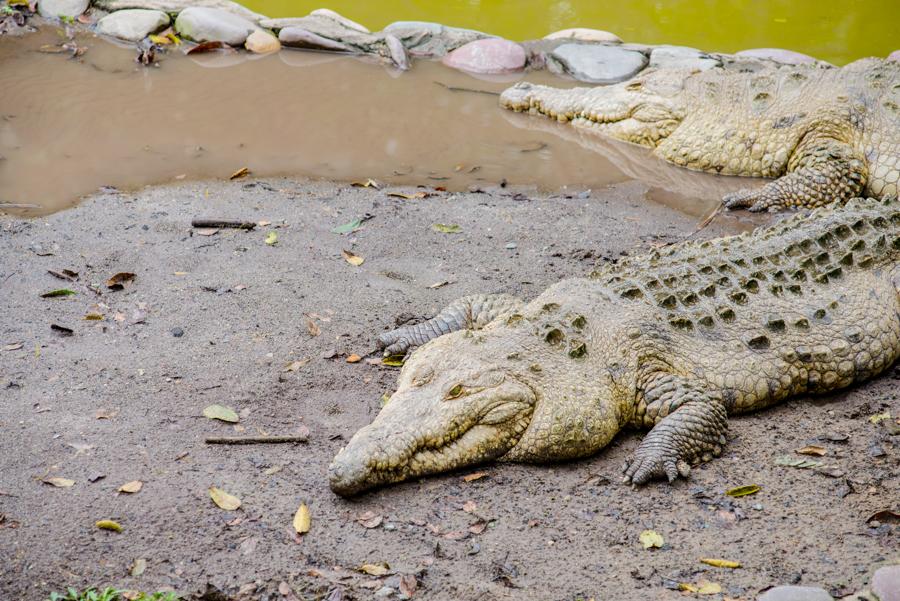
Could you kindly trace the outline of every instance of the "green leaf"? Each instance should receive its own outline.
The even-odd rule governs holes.
[[[382,358],[382,365],[393,367],[402,367],[405,361],[405,355],[396,354]]]
[[[69,296],[77,294],[76,292],[70,289],[65,288],[49,291],[40,295],[43,298],[52,298]]]
[[[781,456],[775,459],[775,465],[806,469],[820,467],[824,464],[822,462],[803,458],[797,458],[790,456]]]
[[[278,234],[274,231],[269,231],[265,239],[265,244],[269,245],[273,245],[277,244],[278,240]]]
[[[460,225],[454,224],[448,224],[436,223],[431,226],[435,231],[446,234],[450,234],[461,233],[462,229]]]
[[[206,407],[203,411],[203,415],[208,418],[222,421],[230,423],[237,423],[239,420],[239,415],[231,409],[221,405],[215,404]]]
[[[332,229],[331,232],[337,234],[343,234],[351,232],[357,228],[362,224],[362,219],[357,219],[338,226]]]
[[[730,489],[724,493],[728,496],[737,498],[754,494],[761,490],[760,486],[756,485],[746,485]]]
[[[639,537],[640,542],[645,549],[656,548],[661,548],[665,543],[664,538],[658,533],[652,530],[644,530]]]

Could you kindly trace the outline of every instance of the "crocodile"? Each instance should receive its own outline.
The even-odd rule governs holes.
[[[703,241],[686,241],[608,265],[587,277],[565,278],[528,303],[509,295],[476,295],[457,300],[430,320],[383,333],[378,339],[386,354],[409,353],[399,375],[397,389],[374,420],[356,433],[334,459],[328,472],[332,491],[347,497],[382,485],[495,460],[544,463],[586,457],[600,451],[625,427],[650,428],[623,469],[625,481],[637,486],[657,477],[687,477],[692,465],[720,454],[726,442],[728,416],[761,409],[794,396],[829,392],[872,378],[892,365],[900,355],[900,201],[858,198],[794,215],[754,232]]]
[[[670,68],[648,68],[630,80],[610,86],[563,89],[521,82],[502,92],[500,106],[515,111],[544,115],[598,134],[648,147],[660,158],[689,169],[726,175],[777,178],[761,187],[726,194],[723,199],[726,208],[748,208],[757,211],[804,207],[813,208],[834,201],[842,202],[861,195],[883,198],[897,194],[900,181],[900,62],[869,57],[837,69],[823,64],[786,65],[753,63],[754,71],[747,63],[733,59],[705,71]]]

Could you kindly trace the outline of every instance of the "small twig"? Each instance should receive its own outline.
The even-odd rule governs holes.
[[[443,83],[444,82],[435,81],[434,83],[443,87],[451,92],[463,92],[483,94],[485,95],[500,96],[500,93],[487,90],[482,90],[471,88],[454,86]]]
[[[723,205],[719,205],[714,211],[700,222],[695,229],[686,239],[690,239],[697,234],[710,225],[721,213],[723,209]]]
[[[238,220],[220,219],[206,219],[194,218],[191,223],[192,227],[199,228],[228,228],[248,230],[252,230],[258,225],[254,222]]]
[[[308,436],[261,436],[259,437],[211,437],[205,439],[206,444],[245,445],[243,444],[268,444],[291,443],[304,443],[308,441]]]

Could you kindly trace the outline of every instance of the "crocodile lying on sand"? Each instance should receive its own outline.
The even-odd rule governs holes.
[[[357,432],[330,465],[330,487],[339,495],[352,495],[377,486],[490,461],[548,462],[588,456],[602,449],[626,426],[651,428],[624,469],[626,481],[639,485],[654,477],[688,476],[690,464],[719,454],[726,441],[727,416],[760,409],[793,396],[831,391],[871,378],[893,364],[900,354],[900,201],[855,198],[843,206],[824,207],[748,234],[699,242],[685,242],[645,256],[626,259],[586,278],[564,279],[527,304],[508,295],[469,296],[454,303],[431,320],[383,334],[379,341],[389,355],[413,350],[400,373],[397,390],[374,421]]]
[[[861,60],[839,69],[818,65],[772,66],[753,72],[742,71],[740,61],[700,72],[681,69],[648,69],[629,81],[606,87],[561,89],[522,82],[504,91],[499,102],[507,109],[544,115],[607,136],[653,148],[656,156],[690,169],[728,175],[779,178],[757,190],[742,190],[724,197],[727,208],[747,207],[754,211],[777,210],[788,207],[816,207],[832,201],[845,201],[861,194],[881,198],[897,194],[900,181],[900,62],[872,58]]]

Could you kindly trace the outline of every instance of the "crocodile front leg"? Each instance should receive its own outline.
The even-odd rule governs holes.
[[[742,190],[725,196],[722,201],[727,209],[746,208],[754,212],[781,210],[787,208],[813,208],[836,202],[844,202],[861,194],[865,188],[868,177],[867,163],[862,152],[846,140],[852,139],[850,131],[853,126],[830,123],[830,128],[817,123],[816,128],[805,136],[792,154],[787,166],[788,173],[758,189],[752,190]]]
[[[727,412],[721,397],[699,385],[676,376],[666,375],[653,381],[645,396],[648,401],[645,417],[656,416],[656,424],[642,441],[631,460],[623,466],[624,482],[638,485],[645,483],[654,477],[666,477],[671,482],[679,476],[686,477],[690,474],[690,464],[700,461],[708,461],[713,455],[718,456],[726,442],[725,435],[727,431]]]
[[[395,329],[380,335],[377,341],[378,347],[382,349],[385,357],[393,355],[406,355],[416,348],[439,336],[463,329],[481,329],[495,319],[510,315],[521,308],[525,304],[520,299],[506,294],[468,295],[453,302],[438,313],[435,317],[420,323]]]

